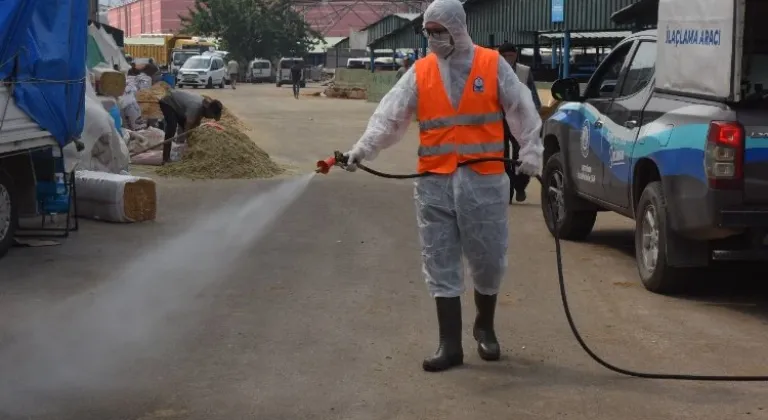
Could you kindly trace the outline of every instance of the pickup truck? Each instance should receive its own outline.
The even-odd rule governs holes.
[[[4,114],[4,118],[0,118],[0,258],[4,256],[12,246],[20,215],[36,214],[38,210],[36,197],[35,172],[29,155],[32,151],[49,149],[59,151],[59,145],[51,134],[44,130],[17,106],[9,91],[6,87],[0,86],[0,114]]]
[[[13,243],[20,217],[49,215],[66,212],[72,202],[58,198],[69,197],[62,149],[68,145],[77,146],[84,122],[84,104],[86,84],[86,59],[88,2],[74,0],[60,0],[56,2],[32,2],[25,0],[4,0],[0,17],[0,28],[14,28],[14,31],[0,31],[0,42],[4,46],[0,51],[0,92],[0,257],[4,256]],[[64,48],[43,48],[43,46],[60,45]]]
[[[550,232],[568,240],[584,240],[592,232],[598,212],[611,211],[635,220],[635,253],[639,276],[645,288],[655,293],[668,294],[678,292],[693,279],[691,270],[712,265],[718,261],[768,261],[768,92],[763,90],[762,81],[768,82],[768,37],[756,17],[768,13],[768,4],[750,0],[735,0],[736,26],[745,36],[729,35],[727,25],[718,29],[669,29],[675,22],[658,23],[661,30],[638,31],[620,42],[596,70],[583,91],[574,79],[560,79],[552,87],[552,96],[564,102],[544,124],[542,134],[545,148],[542,184],[542,211]],[[687,77],[699,91],[709,87],[729,93],[707,95],[685,89],[681,80]],[[703,3],[714,0],[661,0],[662,5],[676,2]],[[724,77],[709,73],[711,69],[724,70]],[[731,47],[743,38],[744,48]],[[722,56],[717,54],[721,45],[726,49]],[[680,68],[702,70],[680,72]],[[690,14],[679,19],[686,23]],[[730,4],[724,0],[715,6]]]

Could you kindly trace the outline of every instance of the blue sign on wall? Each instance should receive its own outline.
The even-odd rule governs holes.
[[[551,0],[551,23],[557,23],[564,22],[564,4],[565,0]]]

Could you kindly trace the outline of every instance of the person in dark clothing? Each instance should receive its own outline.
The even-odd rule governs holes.
[[[512,44],[506,42],[499,47],[499,53],[512,67],[521,82],[525,84],[531,92],[533,101],[537,109],[541,109],[541,104],[535,84],[532,72],[529,67],[517,63],[518,53],[517,48]],[[530,177],[523,174],[517,174],[515,165],[509,163],[504,167],[510,179],[510,204],[514,198],[519,202],[525,201],[527,197],[525,191],[530,181]],[[520,145],[511,134],[505,119],[504,124],[505,137],[504,146],[504,157],[519,160],[519,155]],[[510,143],[512,147],[510,151]]]
[[[291,68],[291,74],[293,90],[294,97],[297,99],[299,98],[299,93],[303,68],[301,62],[296,61]]]
[[[159,105],[164,117],[165,131],[165,140],[175,137],[177,133],[182,134],[199,126],[204,118],[220,120],[223,106],[219,100],[214,100],[208,99],[194,93],[186,92],[178,90],[171,90],[166,96],[159,100]],[[169,162],[172,145],[170,141],[163,145],[163,163]],[[185,141],[183,137],[176,141]]]

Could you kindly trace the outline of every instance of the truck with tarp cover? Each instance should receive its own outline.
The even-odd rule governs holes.
[[[86,81],[86,51],[88,28],[88,2],[73,0],[4,0],[0,9],[0,256],[4,255],[13,243],[20,216],[69,212],[71,201],[71,177],[65,173],[62,148],[78,139],[83,130]]]
[[[767,0],[642,0],[612,15],[615,23],[656,28],[637,32],[620,42],[602,62],[583,91],[574,79],[559,80],[551,87],[554,98],[564,101],[543,126],[544,158],[542,207],[549,230],[567,239],[585,239],[593,229],[598,211],[611,211],[635,219],[635,255],[640,277],[646,289],[660,293],[674,293],[696,278],[695,270],[729,261],[765,263],[768,259],[768,54],[768,31],[761,27],[768,12]],[[550,204],[559,210],[550,213]]]

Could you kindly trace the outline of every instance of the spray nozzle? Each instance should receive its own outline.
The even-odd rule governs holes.
[[[346,167],[348,161],[348,157],[343,154],[339,151],[335,151],[334,155],[324,160],[317,161],[317,167],[315,171],[317,173],[327,174],[332,166]]]

